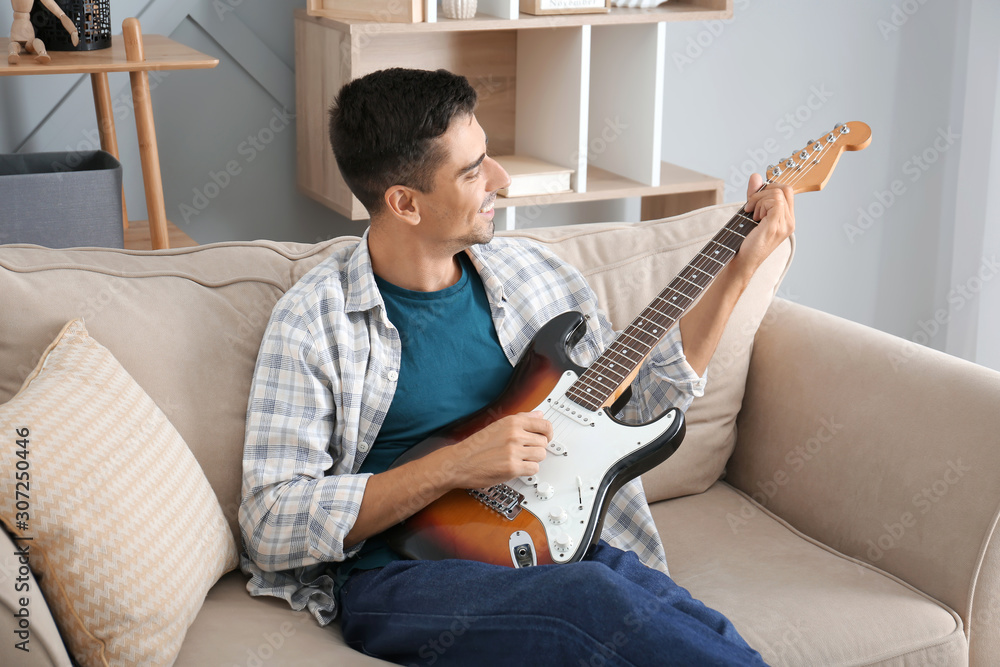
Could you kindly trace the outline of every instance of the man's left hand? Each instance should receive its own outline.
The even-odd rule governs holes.
[[[761,175],[755,173],[751,175],[748,186],[747,203],[744,210],[760,223],[746,238],[731,263],[733,268],[739,270],[748,279],[774,250],[793,233],[795,225],[794,208],[794,194],[791,186],[773,183],[758,191],[763,183]]]

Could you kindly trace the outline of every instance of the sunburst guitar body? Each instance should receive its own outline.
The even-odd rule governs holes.
[[[540,330],[518,362],[508,386],[491,406],[452,424],[404,453],[393,466],[424,456],[432,450],[462,442],[495,421],[508,415],[538,410],[552,423],[554,435],[537,476],[518,478],[488,489],[454,490],[387,533],[390,545],[399,553],[414,559],[462,558],[515,567],[578,561],[599,534],[609,500],[622,485],[668,458],[678,447],[684,435],[683,412],[673,408],[651,423],[632,427],[613,418],[613,409],[588,410],[567,399],[566,390],[586,372],[572,361],[568,352],[585,329],[582,315],[570,311],[552,319]]]

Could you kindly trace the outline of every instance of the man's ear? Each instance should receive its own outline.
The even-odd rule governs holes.
[[[400,185],[394,185],[387,189],[384,196],[387,211],[393,216],[406,224],[415,225],[420,222],[420,216],[419,203],[416,192],[411,188]]]

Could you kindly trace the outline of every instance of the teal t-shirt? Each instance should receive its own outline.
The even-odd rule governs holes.
[[[374,444],[358,472],[377,474],[386,471],[399,455],[449,423],[484,407],[495,399],[510,379],[513,368],[504,353],[493,324],[490,305],[481,279],[466,252],[457,255],[463,273],[453,286],[434,292],[419,292],[401,288],[374,276],[383,298],[389,320],[398,330],[401,340],[401,359],[396,390],[392,402]],[[337,580],[342,583],[353,570],[381,567],[401,557],[391,550],[379,535],[368,539],[358,555],[339,566]]]

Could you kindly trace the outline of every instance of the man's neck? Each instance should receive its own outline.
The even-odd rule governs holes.
[[[396,230],[386,230],[386,225],[372,225],[368,238],[368,247],[374,273],[382,279],[396,286],[414,291],[429,292],[442,290],[456,283],[461,278],[461,268],[455,255],[459,250],[435,247],[419,236]]]

